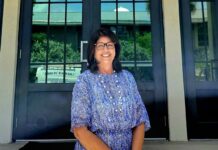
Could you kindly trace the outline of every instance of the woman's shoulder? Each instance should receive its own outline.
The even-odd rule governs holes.
[[[122,68],[122,72],[121,70],[122,74],[125,74],[123,75],[127,76],[131,78],[133,77],[133,75],[130,71],[123,69]]]
[[[86,70],[80,74],[77,78],[76,82],[82,82],[80,81],[84,82],[82,81],[87,81],[90,76],[91,73],[90,70]]]

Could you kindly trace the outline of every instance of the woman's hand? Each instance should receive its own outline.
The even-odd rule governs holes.
[[[90,131],[85,126],[83,127],[74,128],[73,131],[74,135],[79,141],[86,150],[110,150],[110,148],[98,137]]]
[[[143,145],[144,141],[144,130],[145,126],[144,123],[141,123],[141,124],[134,128],[133,131],[133,135],[132,146],[132,150],[142,150]]]

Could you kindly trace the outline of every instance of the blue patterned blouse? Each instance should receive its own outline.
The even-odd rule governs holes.
[[[149,130],[150,124],[149,117],[140,95],[138,91],[136,83],[134,78],[130,72],[123,70],[119,73],[107,74],[91,73],[90,70],[85,70],[78,78],[74,87],[72,95],[71,116],[71,130],[76,127],[87,126],[89,130],[95,134],[109,146],[113,150],[130,150],[132,143],[132,129],[141,123],[145,123],[145,131]],[[75,146],[75,150],[85,150],[78,140]]]

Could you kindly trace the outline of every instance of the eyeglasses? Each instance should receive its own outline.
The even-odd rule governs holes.
[[[101,42],[94,44],[95,45],[97,50],[103,50],[106,45],[107,50],[108,49],[114,49],[115,48],[115,44],[112,42],[105,43]]]

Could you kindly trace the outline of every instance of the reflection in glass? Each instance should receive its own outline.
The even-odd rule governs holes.
[[[138,80],[149,80],[153,80],[152,52],[152,48],[151,43],[152,43],[151,30],[150,7],[149,1],[145,1],[135,2],[135,10],[134,8],[135,13],[133,13],[133,5],[134,1],[125,1],[127,0],[121,2],[116,5],[116,2],[107,2],[102,1],[101,6],[101,26],[108,28],[115,32],[119,39],[121,46],[121,50],[120,57],[123,67],[128,70],[132,72]]]
[[[68,26],[67,28],[66,39],[67,37],[66,46],[66,62],[69,63],[79,63],[80,61],[80,46],[79,42],[76,42],[81,40],[81,37],[82,33],[81,35],[82,30],[80,26]]]
[[[135,24],[142,24],[146,25],[144,24],[149,24],[149,25],[151,24],[150,15],[150,10],[149,6],[150,8],[150,3],[141,2],[139,3],[135,3]]]
[[[33,32],[32,36],[32,42],[31,57],[30,62],[33,63],[37,63],[46,62],[46,58],[47,42],[47,34],[42,31],[40,32]],[[33,31],[36,29],[33,27],[32,31],[33,29]]]
[[[80,43],[82,32],[82,0],[54,0],[48,1],[44,0],[37,0],[33,2],[33,8],[32,31],[32,44],[30,64],[29,77],[29,83],[65,83],[74,83],[74,78],[70,76],[72,73],[73,68],[75,68],[74,64],[68,65],[65,63],[75,63],[78,65],[80,62]],[[76,77],[79,67],[81,71],[81,66],[77,66],[76,71]],[[66,70],[64,73],[64,65]],[[42,1],[44,3],[38,3]],[[43,66],[41,65],[43,62]]]
[[[65,4],[51,4],[50,7],[50,24],[53,25],[64,25],[65,21]]]
[[[141,27],[143,26],[137,26],[136,29],[135,38],[136,36],[136,57],[138,61],[150,62],[151,64],[152,60],[152,49],[151,42],[152,44],[151,34],[151,30],[150,26],[145,27],[147,26]]]
[[[67,2],[82,2],[82,0],[67,0]]]
[[[117,31],[118,32],[116,32],[120,42],[122,50],[121,51],[120,57],[121,61],[132,61],[130,62],[134,63],[135,57],[134,44],[133,27],[131,26],[118,26]]]
[[[50,2],[65,2],[65,0],[50,0]]]
[[[50,36],[49,43],[48,58],[48,62],[51,63],[64,62],[64,38],[65,40],[64,36],[66,36],[61,32],[64,32],[64,27],[56,28],[58,27],[52,26],[50,28]]]
[[[63,83],[64,70],[64,66],[62,65],[48,65],[47,76],[47,83]]]
[[[104,24],[115,24],[116,22],[116,4],[114,3],[102,3],[101,6],[101,23]]]
[[[46,66],[44,65],[32,65],[30,66],[29,77],[29,82],[32,83],[45,83],[46,77]]]
[[[71,3],[73,4],[68,4],[67,7],[67,24],[70,25],[81,25],[82,23],[82,4],[78,3]]]
[[[118,8],[114,11],[118,11],[118,23],[121,24],[133,24],[133,3],[118,3]]]
[[[40,25],[47,24],[48,22],[48,4],[34,4],[33,7],[33,15],[32,24],[35,25]]]
[[[217,64],[218,59],[216,55],[216,49],[214,46],[214,27],[213,19],[214,15],[211,6],[215,3],[211,2],[191,2],[190,5],[191,12],[192,28],[193,45],[194,49],[195,74],[195,76],[196,80],[201,81],[208,81],[217,80],[218,78],[218,72],[217,68],[218,62]]]
[[[31,0],[34,2],[48,2],[48,0]]]
[[[70,65],[66,65],[65,76],[65,83],[75,83],[78,76],[80,75],[81,71],[81,64],[68,64]]]

